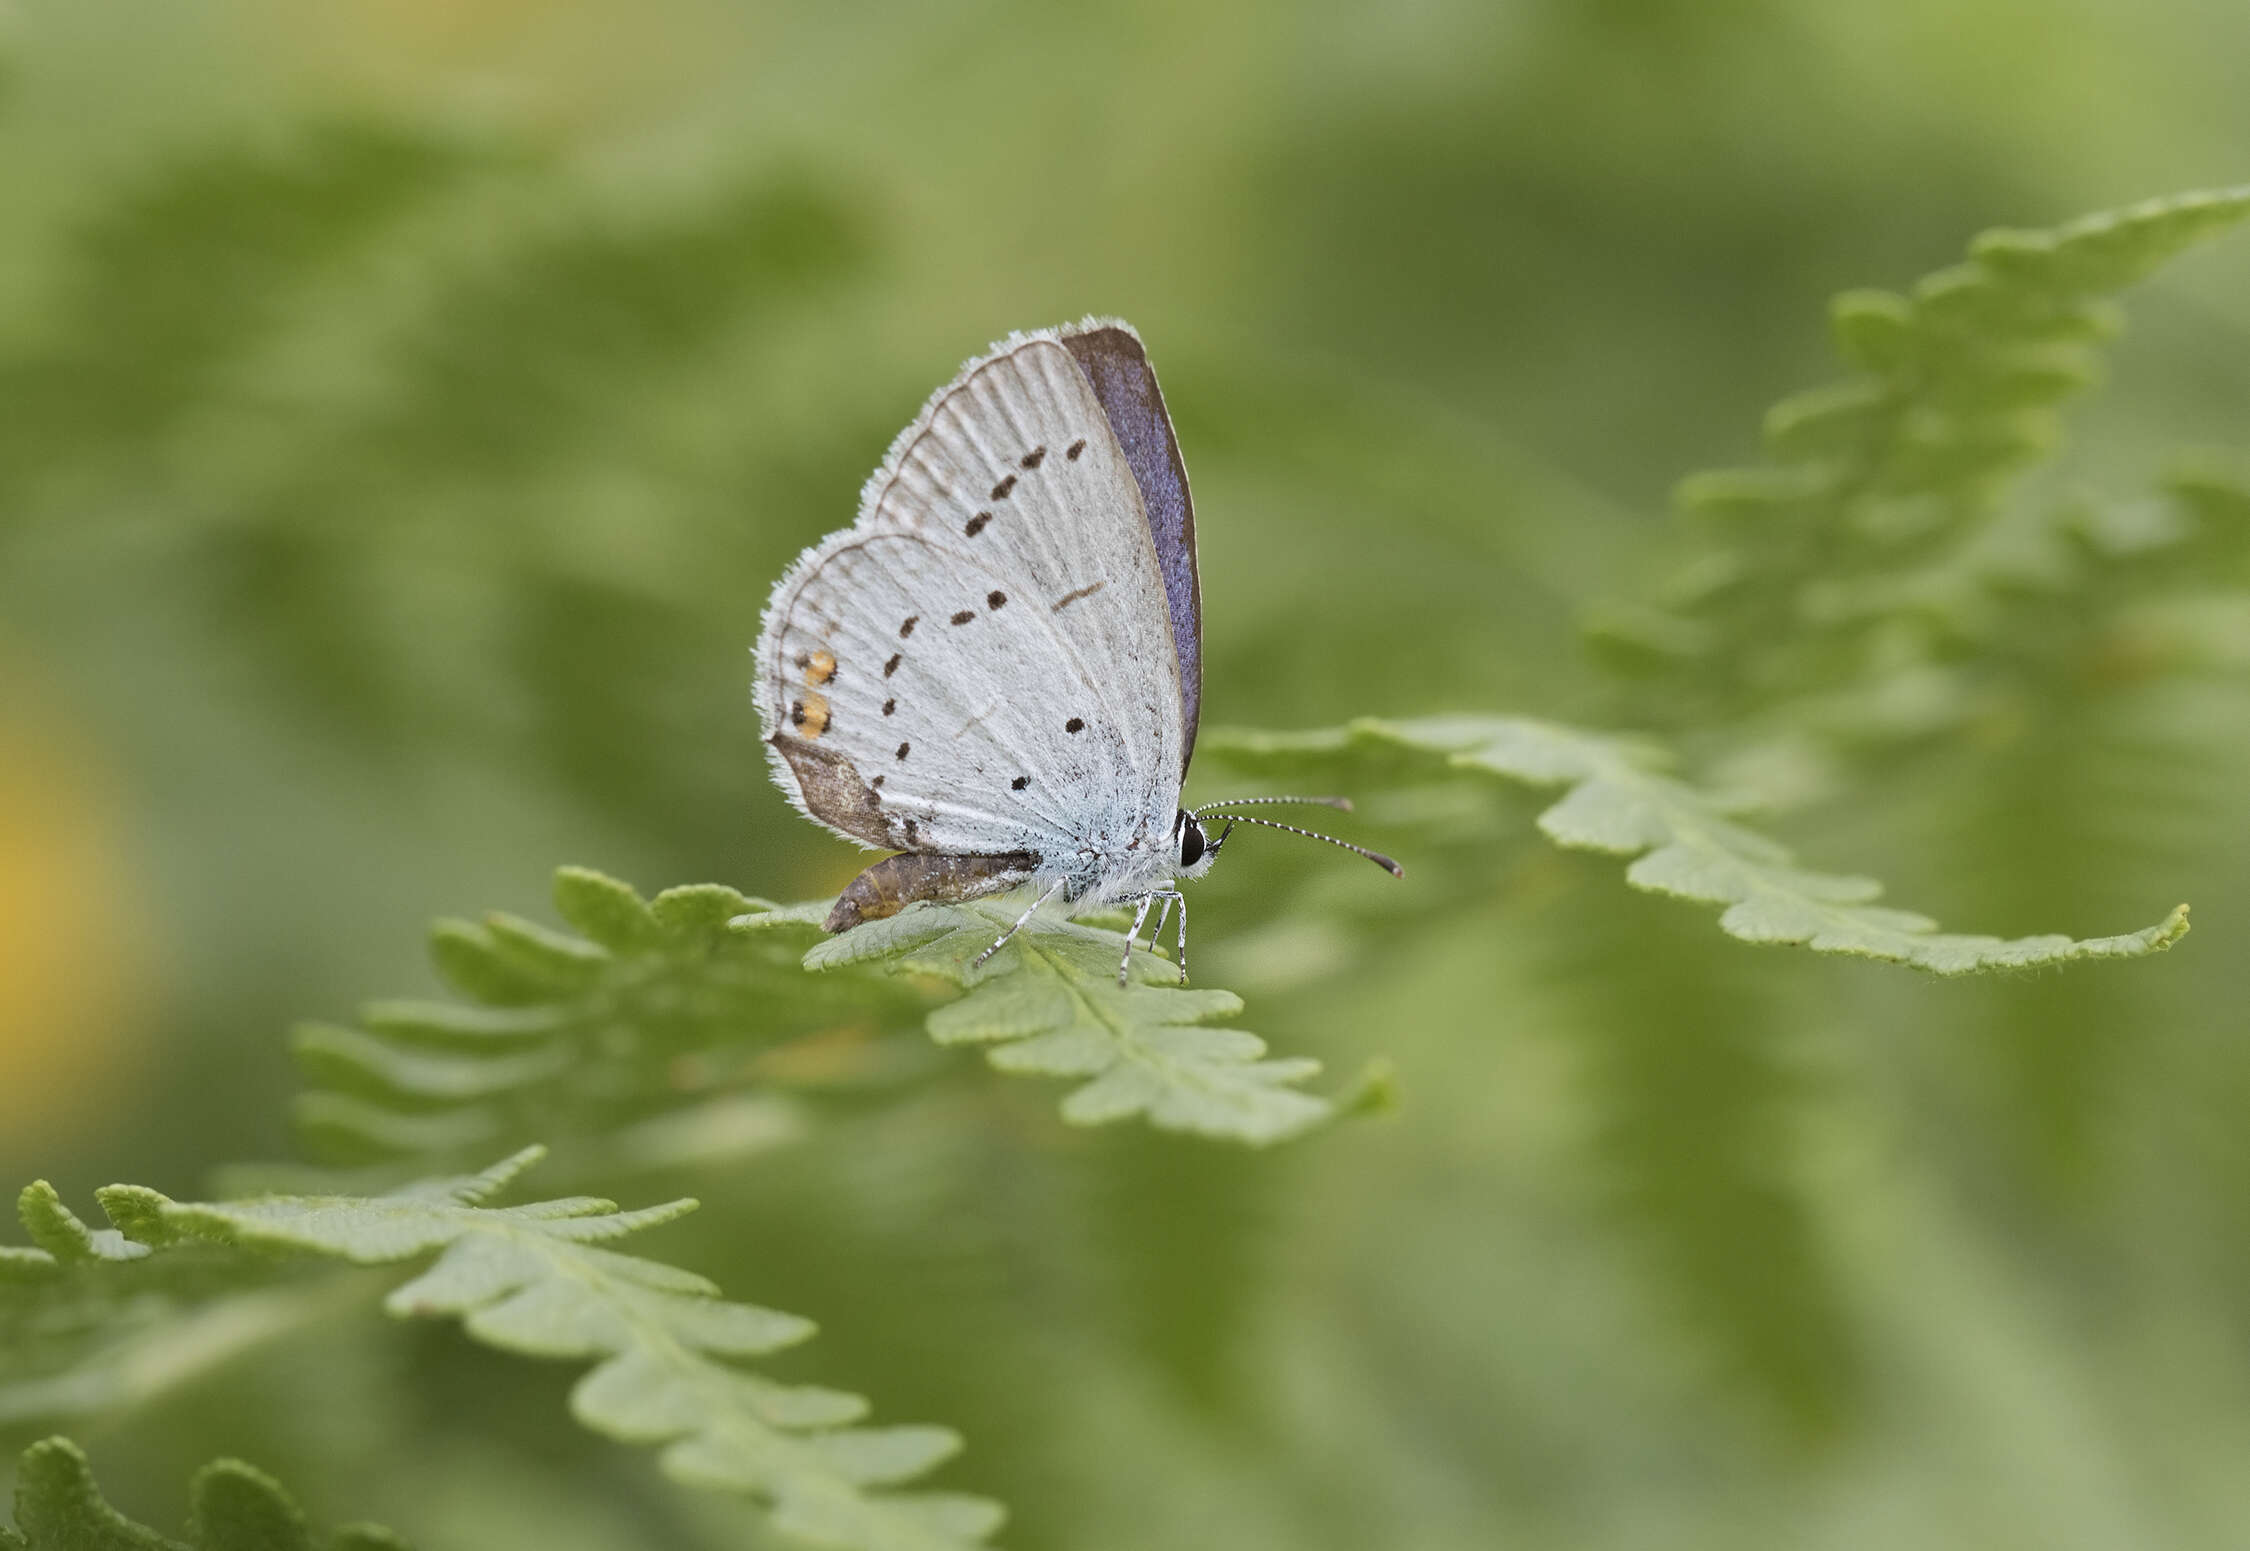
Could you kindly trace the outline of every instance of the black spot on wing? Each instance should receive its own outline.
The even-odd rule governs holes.
[[[987,511],[980,511],[967,521],[964,528],[965,536],[975,537],[987,526],[991,519],[991,513]]]
[[[881,714],[887,717],[894,714],[896,703],[895,699],[886,699],[883,704]]]
[[[1008,498],[1017,481],[1017,475],[1009,474],[992,487],[990,495],[991,500],[998,501]]]
[[[1075,735],[1083,730],[1086,724],[1081,718],[1073,716],[1064,725],[1064,729],[1067,733]]]
[[[951,623],[956,626],[964,625],[973,621],[976,616],[973,610],[964,609],[951,616]]]
[[[904,620],[899,629],[899,636],[903,639],[911,635],[919,619],[919,615],[913,615]]]
[[[1025,469],[1035,469],[1039,467],[1046,454],[1046,448],[1042,445],[1025,454],[1020,460],[1020,466]]]
[[[1073,442],[1066,452],[1066,459],[1070,461],[1078,461],[1087,444],[1084,438]]]
[[[892,676],[900,665],[903,659],[903,653],[894,653],[886,662],[882,673],[886,679]]]
[[[906,759],[910,750],[910,742],[902,741],[896,748],[894,757],[898,760],[902,761]]]
[[[1030,778],[1020,774],[1011,781],[1011,790],[1022,791],[1028,786]]]
[[[1005,605],[1007,601],[1007,595],[1002,591],[995,589],[987,594],[986,601],[989,609],[997,610]]]

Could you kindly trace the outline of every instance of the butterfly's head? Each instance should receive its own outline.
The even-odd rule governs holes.
[[[1183,809],[1176,815],[1174,839],[1177,846],[1178,876],[1196,879],[1205,874],[1215,862],[1224,838],[1223,830],[1219,841],[1211,840],[1197,816]]]

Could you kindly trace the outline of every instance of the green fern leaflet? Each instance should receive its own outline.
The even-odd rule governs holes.
[[[55,1437],[34,1444],[19,1457],[13,1530],[0,1525],[0,1551],[323,1551],[406,1551],[406,1543],[389,1531],[373,1525],[348,1525],[324,1540],[315,1536],[299,1508],[277,1483],[247,1464],[231,1459],[218,1460],[198,1471],[192,1486],[189,1538],[181,1542],[128,1519],[103,1499],[85,1455],[70,1439]]]
[[[2250,218],[2250,186],[2166,198],[2073,221],[2052,231],[1990,230],[1973,241],[1968,261],[1928,276],[1907,295],[1863,289],[1838,296],[1831,309],[1837,345],[1855,375],[1779,403],[1766,418],[1767,465],[1694,474],[1679,485],[1676,499],[1698,538],[1699,555],[1645,602],[1604,609],[1590,627],[1617,663],[1664,675],[1676,692],[1655,705],[1684,718],[1731,716],[1885,677],[1994,637],[2027,552],[2055,551],[2078,516],[2068,508],[2016,512],[2010,505],[2020,474],[2058,449],[2062,407],[2100,380],[2100,345],[2122,326],[2110,298],[2182,251]]]
[[[1358,749],[1428,758],[1435,769],[1476,771],[1535,786],[1566,788],[1563,798],[1539,816],[1539,829],[1558,845],[1634,857],[1626,878],[1636,888],[1722,907],[1721,928],[1738,939],[1901,963],[1942,975],[2065,963],[2083,959],[2139,957],[2168,948],[2189,930],[2185,904],[2154,926],[2126,935],[2077,940],[2056,934],[2014,939],[1941,933],[1927,916],[1878,904],[1882,886],[1870,878],[1814,872],[1795,865],[1787,848],[1738,822],[1742,806],[1668,774],[1665,751],[1650,742],[1515,716],[1459,716],[1400,722],[1362,720],[1342,729],[1299,734],[1217,732],[1206,740],[1239,762],[1278,766]]]
[[[931,1013],[928,1031],[941,1044],[984,1044],[991,1064],[1002,1071],[1086,1079],[1062,1103],[1069,1122],[1088,1126],[1140,1115],[1158,1127],[1261,1145],[1293,1137],[1372,1100],[1380,1084],[1370,1077],[1338,1099],[1307,1094],[1295,1087],[1320,1070],[1310,1058],[1268,1058],[1264,1041],[1247,1031],[1210,1025],[1241,1011],[1241,999],[1224,990],[1183,988],[1171,962],[1136,950],[1130,961],[1130,984],[1120,988],[1115,974],[1125,946],[1122,934],[1042,914],[1031,919],[985,967],[971,965],[1018,916],[1022,900],[1011,897],[962,905],[923,905],[815,945],[806,955],[807,967],[820,970],[878,962],[891,973],[931,975],[965,989],[964,997]],[[750,915],[741,924],[755,930],[760,918]]]
[[[473,1339],[524,1356],[594,1361],[572,1393],[571,1411],[583,1425],[622,1441],[659,1445],[665,1473],[686,1485],[739,1493],[769,1504],[775,1525],[819,1542],[869,1551],[961,1551],[984,1543],[1004,1518],[998,1504],[962,1494],[893,1490],[957,1452],[959,1436],[940,1426],[859,1426],[868,1405],[855,1394],[763,1379],[739,1364],[808,1339],[815,1327],[803,1318],[720,1299],[716,1286],[692,1273],[605,1247],[619,1238],[676,1220],[694,1209],[691,1199],[628,1212],[603,1199],[573,1197],[506,1207],[487,1204],[541,1157],[534,1147],[476,1175],[428,1180],[384,1196],[304,1195],[183,1204],[141,1186],[108,1186],[98,1195],[113,1228],[93,1233],[56,1204],[25,1209],[37,1235],[65,1251],[17,1251],[11,1262],[16,1276],[59,1270],[65,1256],[123,1262],[219,1252],[251,1266],[283,1254],[378,1266],[435,1255],[435,1263],[390,1295],[385,1306],[394,1316],[457,1318]]]

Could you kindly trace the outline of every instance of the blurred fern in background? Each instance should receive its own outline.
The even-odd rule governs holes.
[[[2250,19],[2194,7],[1432,6],[1053,9],[345,5],[308,18],[248,0],[0,19],[0,1162],[30,1181],[0,1261],[0,1416],[19,1544],[206,1547],[1024,1546],[2234,1545],[2250,1520],[2250,1155],[2240,922],[2250,908],[2250,452],[2241,90]],[[1120,990],[1113,922],[1045,926],[974,975],[990,911],[925,909],[836,940],[806,919],[855,865],[769,789],[746,685],[759,603],[790,555],[848,518],[859,480],[931,385],[989,338],[1098,309],[1134,319],[1163,371],[1201,511],[1210,705],[1198,789],[1332,785],[1408,881],[1247,838],[1198,892],[1195,984],[1154,957]]]

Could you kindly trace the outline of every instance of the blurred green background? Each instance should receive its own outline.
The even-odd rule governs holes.
[[[195,1192],[221,1163],[289,1156],[287,1024],[435,986],[419,947],[430,914],[501,906],[540,916],[554,863],[793,898],[833,891],[855,857],[789,812],[759,758],[747,658],[770,581],[801,547],[850,520],[860,479],[929,390],[999,334],[1103,311],[1133,320],[1164,377],[1202,517],[1207,721],[1290,728],[1373,714],[1501,708],[1601,722],[1630,711],[1577,643],[1580,612],[1675,557],[1664,492],[1684,471],[1753,458],[1762,406],[1830,373],[1824,298],[1946,264],[1970,234],[2246,175],[2250,9],[2195,0],[1830,6],[1781,0],[1083,6],[460,0],[29,4],[0,16],[0,1174]],[[1630,894],[1612,863],[1552,853],[1520,814],[1461,833],[1374,812],[1354,831],[1407,861],[1409,883],[1246,841],[1197,896],[1197,978],[1245,993],[1251,1027],[1340,1071],[1395,1058],[1404,1111],[1261,1155],[1142,1132],[1065,1132],[1047,1090],[953,1056],[923,1090],[837,1115],[795,1146],[691,1178],[605,1183],[630,1201],[692,1189],[706,1211],[649,1248],[825,1327],[800,1371],[969,1435],[943,1482],[1007,1500],[1013,1547],[2220,1547],[2250,1541],[2250,1051],[2243,1039],[2250,692],[2218,675],[2029,699],[2009,725],[1881,764],[1789,830],[1817,863],[1870,870],[1962,930],[2122,932],[2192,899],[2199,933],[2158,962],[1961,984],[1741,947],[1692,908]],[[261,1352],[84,1437],[122,1505],[170,1523],[191,1464],[236,1451],[287,1479],[319,1518],[380,1517],[433,1548],[761,1545],[754,1514],[694,1498],[561,1418],[567,1378],[377,1317],[364,1314]],[[2130,493],[2174,446],[2238,438],[2250,392],[2250,265],[2241,241],[2193,256],[2138,296],[2109,392],[2082,421],[2067,477]]]

